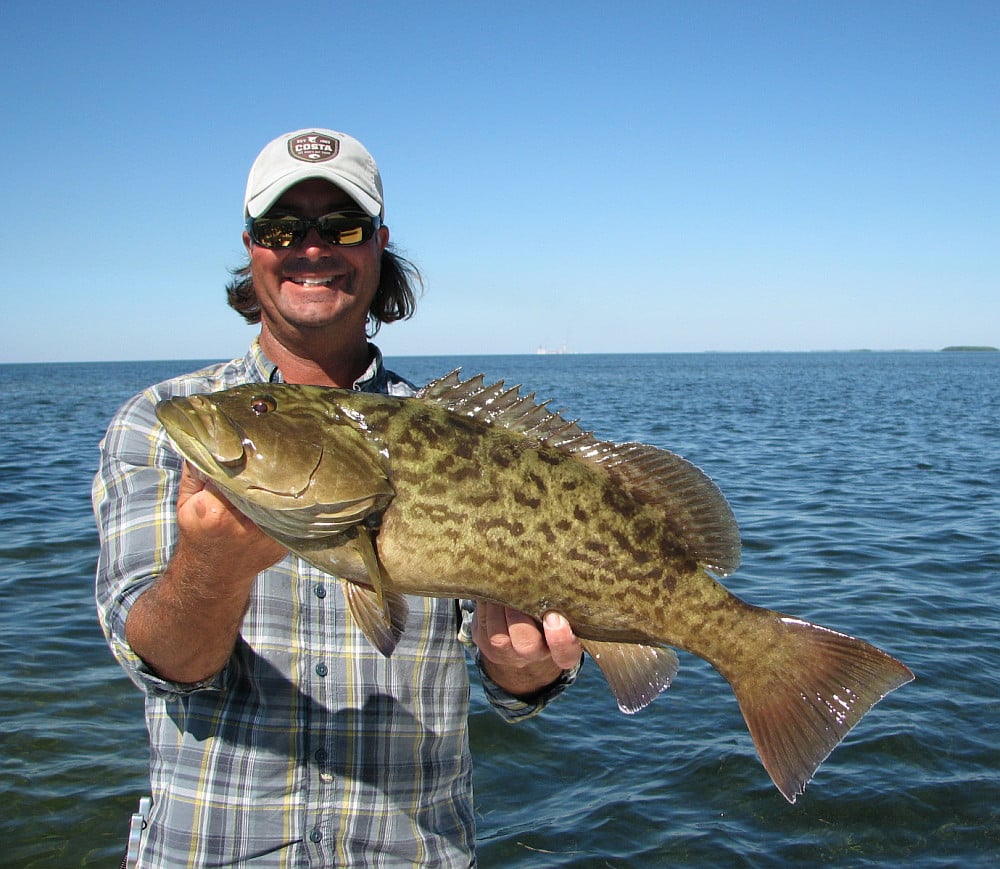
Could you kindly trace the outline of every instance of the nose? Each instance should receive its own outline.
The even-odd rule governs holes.
[[[308,256],[313,256],[317,255],[328,256],[332,250],[336,250],[337,246],[322,238],[317,228],[312,225],[308,230],[301,242],[295,247]]]

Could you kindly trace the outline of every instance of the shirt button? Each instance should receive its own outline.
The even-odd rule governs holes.
[[[321,748],[316,751],[314,755],[315,760],[320,763],[323,763],[327,760],[328,754],[326,750]]]
[[[314,593],[317,598],[321,599],[325,598],[327,594],[327,590],[325,586],[321,584],[317,584],[314,588]]]
[[[320,663],[315,666],[315,671],[317,675],[321,677],[325,677],[328,673],[328,666],[324,663]]]
[[[318,828],[313,828],[309,835],[310,841],[314,843],[319,843],[322,839],[322,831]]]

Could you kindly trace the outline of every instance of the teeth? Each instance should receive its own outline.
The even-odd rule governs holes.
[[[296,283],[302,286],[308,287],[325,286],[329,284],[334,279],[330,278],[321,280],[309,279],[294,279],[293,277],[292,282]]]

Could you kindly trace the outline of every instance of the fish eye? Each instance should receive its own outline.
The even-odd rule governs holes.
[[[273,397],[266,395],[252,397],[250,404],[250,409],[256,416],[261,416],[274,411],[277,409],[277,404]]]

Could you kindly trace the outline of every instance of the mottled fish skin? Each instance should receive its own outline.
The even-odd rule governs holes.
[[[820,763],[876,701],[914,677],[904,665],[865,642],[741,601],[709,574],[725,575],[739,564],[739,537],[734,517],[720,492],[700,471],[673,454],[644,445],[603,443],[517,391],[476,378],[462,383],[454,372],[409,399],[304,386],[256,385],[162,402],[156,411],[178,449],[266,531],[318,567],[347,580],[348,600],[361,629],[388,655],[405,625],[405,594],[493,600],[541,618],[548,610],[562,612],[603,672],[624,712],[642,708],[670,683],[678,667],[672,646],[708,659],[731,683],[762,760],[778,788],[792,803]]]

